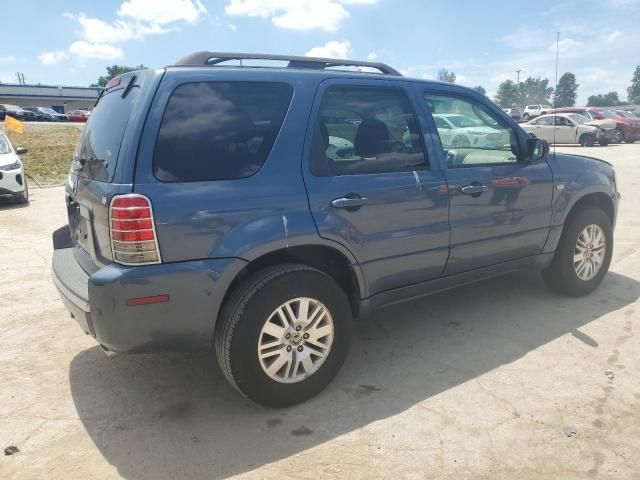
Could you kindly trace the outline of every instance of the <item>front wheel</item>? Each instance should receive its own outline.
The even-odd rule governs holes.
[[[530,115],[527,113],[525,113],[522,117],[524,121],[526,121],[530,120]]]
[[[18,203],[25,205],[29,203],[29,194],[28,185],[26,181],[26,178],[22,177],[24,178],[24,190],[21,192],[15,195],[15,201]]]
[[[589,134],[583,134],[580,138],[580,142],[581,146],[586,147],[593,147],[595,142],[595,139],[593,135]]]
[[[574,215],[565,226],[551,265],[542,272],[545,282],[556,291],[572,296],[581,296],[590,293],[599,286],[607,272],[610,264],[613,248],[612,222],[604,211],[596,207],[588,207]]]
[[[269,407],[286,407],[305,401],[322,391],[336,376],[346,357],[350,345],[352,322],[350,304],[344,292],[332,278],[322,272],[302,265],[287,264],[266,269],[252,276],[233,293],[223,307],[216,330],[215,345],[219,364],[228,381],[245,396],[256,402]]]
[[[622,131],[616,129],[615,133],[614,131],[613,141],[614,143],[619,144],[623,142],[624,140],[624,135]]]

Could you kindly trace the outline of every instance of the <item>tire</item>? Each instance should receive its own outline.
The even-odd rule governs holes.
[[[25,187],[23,191],[17,194],[16,194],[14,198],[17,203],[25,205],[29,203],[29,194],[28,185],[26,180],[27,179],[23,177],[24,185]]]
[[[614,131],[613,143],[619,144],[623,142],[624,140],[624,133],[621,131],[617,129],[616,129],[615,133]]]
[[[595,142],[595,139],[593,135],[586,133],[587,134],[583,134],[580,138],[580,145],[584,147],[593,147]]]
[[[543,279],[551,288],[561,293],[576,297],[588,294],[595,290],[601,283],[608,270],[611,260],[613,248],[613,235],[611,221],[605,212],[599,208],[588,206],[574,215],[565,226],[551,265],[542,272]],[[578,240],[581,234],[587,227],[593,225],[598,226],[604,235],[604,255],[597,274],[589,279],[584,279],[579,276],[574,261]]]
[[[528,113],[524,113],[526,114],[523,114],[522,119],[525,121],[529,121],[530,119],[530,115]]]
[[[348,297],[333,279],[324,273],[306,266],[295,264],[284,264],[260,271],[241,284],[231,295],[223,307],[217,324],[214,342],[219,365],[226,378],[238,391],[251,400],[268,407],[282,408],[301,403],[322,391],[335,377],[343,364],[350,346],[352,330],[352,315]],[[309,312],[319,305],[325,307],[329,315],[308,323],[325,328],[330,322],[333,327],[333,337],[319,337],[329,344],[328,351],[323,360],[309,354],[309,347],[318,348],[308,340],[302,340],[300,334],[314,330],[303,328],[299,335],[293,327],[286,329],[283,322],[276,312],[283,305],[305,297],[319,303],[315,307],[309,306]],[[264,333],[263,328],[277,321],[281,324],[282,336],[276,337]],[[306,364],[293,362],[306,356],[315,362],[310,366],[318,365],[310,375],[306,374]],[[283,358],[294,359],[271,374],[266,372]],[[273,355],[261,361],[259,348],[262,344],[262,354]],[[264,348],[264,337],[268,346],[273,341],[279,344],[271,348]],[[285,340],[285,331],[289,335],[293,334],[289,340]],[[272,376],[287,377],[288,381]],[[302,370],[301,376],[295,376]]]

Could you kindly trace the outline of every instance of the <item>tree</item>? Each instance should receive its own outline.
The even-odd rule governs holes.
[[[519,100],[521,105],[540,104],[546,104],[550,103],[550,98],[554,91],[553,87],[549,87],[549,79],[544,79],[529,77],[525,81],[520,83],[518,86],[520,96]]]
[[[627,90],[628,100],[629,104],[640,104],[640,65],[638,65],[635,70],[631,83]]]
[[[456,76],[454,72],[449,72],[447,69],[443,68],[438,71],[438,72],[437,76],[438,80],[450,83],[455,83],[456,79]]]
[[[127,66],[114,64],[106,67],[107,75],[98,77],[98,82],[91,85],[93,87],[103,87],[114,77],[131,71],[143,69],[147,68],[143,64],[133,67]]]
[[[500,84],[496,93],[495,98],[495,102],[499,105],[506,107],[511,107],[518,104],[520,100],[520,95],[518,87],[514,81],[510,80],[506,80]]]
[[[486,95],[486,89],[483,87],[479,85],[474,87],[473,86],[473,91],[474,90],[483,95]]]
[[[587,106],[601,107],[614,106],[619,106],[620,102],[617,91],[612,91],[605,94],[600,94],[589,96],[588,99]]]
[[[555,94],[554,102],[556,107],[565,107],[574,106],[576,101],[578,84],[576,84],[576,79],[574,74],[570,72],[566,72],[560,77]]]

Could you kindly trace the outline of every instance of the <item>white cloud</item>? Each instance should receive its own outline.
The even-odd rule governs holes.
[[[233,24],[228,24],[228,28],[233,31],[237,31],[237,26]]]
[[[12,63],[16,61],[16,57],[14,56],[3,56],[5,57],[0,57],[0,63]]]
[[[108,44],[92,43],[84,41],[76,41],[69,46],[69,52],[83,59],[115,60],[123,57],[123,52],[121,49]]]
[[[619,31],[615,31],[606,37],[607,41],[611,43],[622,36],[622,33]]]
[[[313,48],[306,52],[304,56],[347,59],[351,52],[351,43],[346,40],[341,42],[337,41],[328,41],[325,45]]]
[[[329,32],[337,30],[341,23],[352,15],[344,6],[375,4],[377,0],[230,0],[224,10],[228,15],[239,16],[258,17],[271,20],[277,27],[296,30],[322,29]]]
[[[130,18],[135,21],[148,23],[154,25],[165,25],[170,23],[183,21],[192,24],[196,23],[202,14],[207,13],[206,9],[200,0],[126,0],[120,6],[117,12],[118,17]]]
[[[51,65],[59,62],[67,58],[67,55],[65,51],[51,51],[47,52],[44,52],[39,55],[38,58],[44,65]]]
[[[576,48],[581,46],[582,42],[575,40],[571,38],[565,38],[558,41],[557,44],[557,48],[560,53],[565,53]],[[548,51],[556,52],[556,43],[554,43],[548,47]]]
[[[367,59],[371,61],[374,61],[378,59],[378,56],[376,52],[371,52],[367,55]]]

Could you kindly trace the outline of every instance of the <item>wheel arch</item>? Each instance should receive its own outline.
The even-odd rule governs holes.
[[[567,225],[570,220],[583,208],[586,206],[594,206],[599,208],[605,212],[610,220],[613,226],[615,222],[615,210],[613,200],[606,194],[602,192],[592,192],[580,197],[571,207],[564,220],[563,225]]]
[[[234,290],[248,277],[266,268],[281,264],[290,263],[305,265],[323,272],[335,280],[348,297],[354,318],[359,314],[361,301],[364,296],[364,281],[359,267],[350,261],[348,257],[336,248],[326,245],[299,245],[282,248],[265,253],[252,260],[239,271],[229,285],[222,302],[223,305]]]

